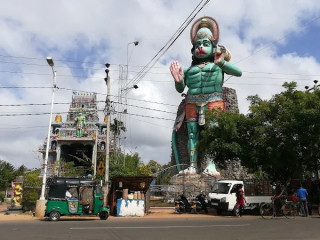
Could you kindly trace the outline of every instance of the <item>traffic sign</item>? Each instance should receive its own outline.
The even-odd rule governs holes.
[[[99,175],[102,176],[105,170],[105,167],[103,162],[101,161],[99,164],[98,169],[97,170]]]

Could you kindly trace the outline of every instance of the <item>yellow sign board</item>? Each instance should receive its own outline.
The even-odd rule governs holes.
[[[102,176],[104,174],[105,168],[104,163],[101,161],[99,164],[98,168],[97,169],[99,175]]]

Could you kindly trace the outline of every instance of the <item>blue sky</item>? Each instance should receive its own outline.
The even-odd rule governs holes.
[[[1,2],[0,17],[0,88],[0,104],[51,103],[51,89],[31,88],[8,89],[2,87],[43,87],[52,85],[52,72],[45,59],[49,55],[55,60],[56,66],[58,87],[71,90],[57,90],[55,98],[55,103],[65,103],[71,101],[72,89],[97,92],[98,101],[104,101],[106,92],[104,64],[110,62],[111,94],[117,97],[120,85],[119,75],[126,73],[120,68],[127,63],[127,50],[130,54],[128,77],[130,81],[163,47],[200,2],[200,0],[149,1],[145,0],[119,1],[107,0],[83,1],[75,0],[47,2],[32,0],[25,2],[11,0]],[[206,15],[214,18],[218,21],[220,29],[220,44],[226,46],[232,53],[231,62],[243,70],[243,76],[239,78],[230,78],[224,85],[237,91],[240,111],[247,114],[248,106],[247,96],[257,94],[266,100],[284,89],[280,86],[288,79],[297,81],[299,89],[303,90],[305,85],[311,85],[314,79],[320,79],[319,20],[320,5],[318,0],[296,0],[268,1],[240,0],[211,0],[198,14],[194,20]],[[182,34],[138,83],[139,89],[130,92],[128,96],[128,113],[125,119],[128,130],[122,144],[126,152],[137,151],[140,155],[142,161],[147,162],[152,159],[164,164],[170,161],[171,149],[171,133],[177,107],[182,98],[175,90],[169,67],[171,61],[178,60],[183,67],[188,67],[191,62],[190,24]],[[0,159],[8,161],[17,166],[24,164],[29,167],[38,167],[41,161],[37,148],[42,145],[46,137],[49,115],[38,116],[0,117]],[[19,107],[0,106],[0,114],[50,112],[49,106],[28,106]],[[54,106],[54,112],[68,112],[68,105],[59,104]],[[138,46],[127,44],[134,41],[140,41]],[[97,109],[103,109],[103,104],[99,104]],[[103,118],[102,112],[100,116],[102,122]],[[8,71],[21,73],[8,73]]]
[[[284,45],[279,45],[278,48],[278,53],[280,54],[291,53],[295,52],[295,53],[300,56],[311,57],[315,57],[319,62],[320,58],[320,50],[319,46],[320,32],[320,24],[319,26],[320,19],[317,19],[316,21],[310,24],[306,23],[305,27],[303,31],[304,32],[296,32],[292,33],[287,36],[286,37],[286,44]]]

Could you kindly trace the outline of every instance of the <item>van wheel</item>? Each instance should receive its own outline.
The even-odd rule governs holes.
[[[58,221],[60,218],[60,213],[56,211],[52,211],[51,213],[50,211],[49,218],[51,221]]]
[[[105,211],[104,212],[100,212],[100,215],[99,213],[100,220],[107,220],[109,216],[109,213]]]

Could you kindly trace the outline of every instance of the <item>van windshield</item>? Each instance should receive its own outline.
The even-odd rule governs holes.
[[[215,193],[226,194],[228,193],[231,186],[231,183],[221,183],[217,182],[219,183],[215,183],[212,188],[212,191],[210,192]]]

